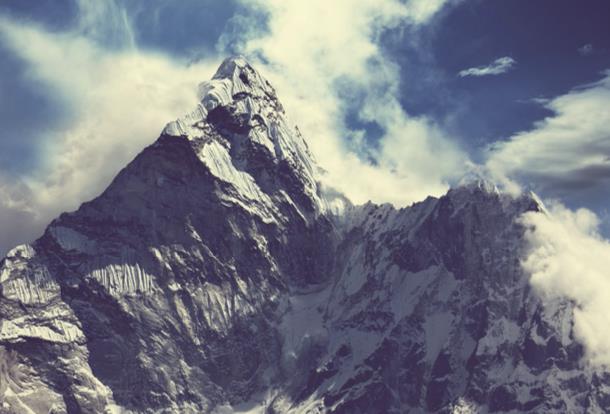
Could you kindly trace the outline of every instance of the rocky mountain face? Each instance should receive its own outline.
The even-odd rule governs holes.
[[[488,182],[476,181],[406,208],[369,204],[358,206],[320,186],[318,169],[299,130],[290,126],[273,87],[242,58],[226,59],[212,80],[200,87],[200,105],[190,114],[169,124],[155,143],[143,150],[116,178],[102,195],[53,221],[38,241],[14,248],[0,264],[0,413],[361,413],[610,412],[610,373],[589,368],[583,360],[583,348],[573,337],[573,303],[568,301],[542,302],[530,286],[520,263],[525,245],[521,213],[543,209],[533,194],[516,197],[500,193]]]

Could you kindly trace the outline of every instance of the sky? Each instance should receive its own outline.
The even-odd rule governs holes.
[[[609,0],[536,0],[491,1],[475,0],[135,0],[0,0],[0,255],[17,244],[36,239],[53,218],[98,195],[137,153],[155,140],[166,123],[190,111],[196,104],[197,84],[210,78],[225,56],[242,54],[275,86],[291,120],[299,126],[325,173],[322,184],[341,191],[358,204],[369,200],[405,206],[431,195],[440,196],[451,186],[476,177],[489,178],[511,194],[534,190],[548,205],[547,215],[526,215],[521,220],[528,229],[524,268],[532,274],[532,285],[550,300],[565,295],[578,303],[575,333],[586,343],[591,363],[610,365],[610,339],[605,337],[608,321],[610,234],[610,23]]]

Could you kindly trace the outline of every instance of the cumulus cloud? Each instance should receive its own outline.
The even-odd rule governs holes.
[[[488,65],[484,66],[472,67],[461,71],[457,74],[461,77],[465,77],[472,76],[477,77],[493,75],[498,75],[503,74],[513,69],[517,62],[512,58],[507,56],[505,57],[501,57],[495,60]]]
[[[564,95],[546,101],[545,106],[552,111],[553,115],[537,123],[532,130],[519,133],[505,141],[494,144],[489,150],[487,165],[496,177],[509,177],[531,184],[540,191],[560,195],[564,192],[570,192],[592,188],[601,191],[610,184],[610,135],[607,128],[610,123],[610,71],[600,81],[577,88]]]
[[[523,263],[525,270],[531,273],[531,283],[545,299],[568,298],[576,303],[574,314],[574,331],[576,336],[585,346],[587,359],[593,364],[610,367],[610,336],[607,331],[610,324],[610,314],[607,309],[610,302],[610,243],[600,237],[598,231],[599,219],[592,211],[584,209],[573,211],[556,202],[549,205],[549,214],[543,214],[531,212],[524,215],[522,220],[529,230],[525,233],[529,244],[529,251]]]
[[[71,114],[66,122],[52,129],[39,131],[43,144],[40,150],[43,161],[36,169],[19,177],[0,174],[0,253],[17,244],[35,238],[53,218],[63,211],[73,210],[82,202],[99,194],[122,167],[159,135],[165,123],[183,114],[196,105],[196,86],[203,79],[210,77],[219,63],[218,59],[192,64],[171,60],[161,55],[139,52],[130,48],[118,48],[112,51],[102,48],[86,33],[79,29],[70,32],[52,33],[35,26],[3,19],[0,23],[0,39],[28,64],[28,76],[45,85],[70,108]],[[85,14],[88,20],[93,18],[93,12]],[[101,16],[109,16],[107,8]]]
[[[257,65],[276,87],[289,115],[304,133],[321,166],[327,170],[326,183],[340,190],[357,203],[369,200],[403,205],[446,190],[448,179],[462,169],[465,156],[431,120],[425,117],[415,118],[408,115],[398,103],[399,69],[383,52],[377,40],[383,30],[401,25],[414,30],[431,19],[447,2],[439,0],[402,2],[395,0],[324,1],[242,0],[242,4],[252,12],[267,15],[266,24],[254,28],[245,21],[242,30],[248,37],[233,40],[236,49],[256,60]],[[355,112],[361,121],[375,124],[384,132],[378,142],[372,143],[361,137],[364,131],[352,130],[344,121],[349,111]]]

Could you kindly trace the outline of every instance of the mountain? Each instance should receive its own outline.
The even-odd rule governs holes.
[[[0,264],[0,413],[363,413],[606,412],[610,410],[610,373],[589,367],[583,360],[583,348],[573,336],[574,303],[566,300],[542,301],[530,286],[520,261],[526,246],[520,216],[528,210],[546,214],[534,195],[504,195],[487,181],[474,181],[401,210],[389,205],[353,205],[343,196],[320,186],[321,173],[300,132],[290,125],[273,87],[240,56],[225,60],[211,81],[200,86],[200,104],[193,112],[167,125],[159,138],[132,161],[99,197],[54,220],[38,241],[12,249]]]

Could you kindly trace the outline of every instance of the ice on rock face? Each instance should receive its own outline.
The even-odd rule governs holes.
[[[60,246],[66,250],[71,250],[84,253],[93,253],[95,250],[95,242],[89,239],[84,235],[70,228],[61,226],[53,226],[48,229]]]
[[[209,167],[212,174],[222,180],[233,185],[238,195],[245,197],[252,202],[260,206],[260,209],[255,210],[268,220],[271,214],[267,211],[273,203],[269,196],[262,191],[251,175],[239,170],[234,166],[233,161],[226,147],[215,140],[205,143],[198,154],[201,160]]]
[[[40,304],[48,302],[58,296],[59,292],[59,286],[45,268],[39,268],[27,272],[23,272],[17,277],[12,278],[3,282],[2,287],[4,296],[9,299],[16,300],[24,304]]]
[[[488,331],[486,336],[480,339],[477,350],[477,354],[493,354],[497,352],[500,345],[507,343],[516,343],[523,335],[520,327],[513,321],[509,320],[505,317],[501,317],[493,322]]]
[[[163,133],[170,136],[185,136],[195,143],[203,139],[202,148],[199,152],[200,159],[217,177],[233,184],[240,184],[245,196],[257,195],[250,200],[260,200],[271,210],[273,204],[264,193],[270,189],[258,190],[254,181],[270,179],[269,173],[263,177],[253,177],[254,172],[245,169],[260,170],[261,164],[266,164],[267,169],[277,170],[287,166],[302,186],[304,195],[308,198],[318,214],[329,210],[329,206],[318,194],[318,183],[317,168],[305,141],[296,127],[291,126],[272,86],[241,56],[225,60],[211,81],[202,83],[199,88],[200,103],[194,111],[167,125]],[[227,139],[222,142],[213,136],[217,131]],[[272,173],[271,178],[277,179],[277,173]],[[259,151],[259,147],[266,151]]]
[[[29,259],[33,258],[35,256],[36,252],[32,246],[27,244],[23,244],[16,247],[12,249],[7,253],[6,258],[8,261],[12,258],[16,258]]]
[[[4,321],[0,324],[0,341],[13,342],[22,342],[29,338],[38,339],[50,342],[69,344],[74,342],[81,341],[84,337],[82,332],[79,327],[69,322],[63,320],[69,314],[61,312],[44,315],[47,319],[47,323],[41,324],[32,318],[25,317],[17,318],[12,320]]]
[[[0,310],[4,309],[5,315],[0,312],[0,342],[20,342],[27,338],[36,338],[51,342],[68,343],[81,340],[83,336],[71,311],[61,300],[61,288],[55,277],[37,254],[35,248],[29,245],[22,245],[10,251],[3,261],[0,268]],[[23,314],[14,315],[12,311],[7,311],[13,306],[7,307],[5,301],[21,308],[31,310]],[[15,317],[9,318],[12,313]]]
[[[200,291],[200,299],[208,311],[205,313],[204,318],[207,326],[211,329],[222,334],[226,334],[231,327],[231,322],[235,315],[247,315],[255,313],[255,309],[240,295],[232,295],[231,290],[206,283]]]
[[[87,277],[93,278],[103,286],[108,292],[114,296],[141,294],[151,293],[156,289],[154,280],[154,276],[150,275],[137,263],[123,263],[119,264],[110,264],[106,266],[92,270]]]
[[[234,106],[235,114],[251,117],[255,114],[262,115],[264,110],[269,110],[268,106],[259,101],[266,99],[274,102],[274,109],[281,108],[272,87],[241,57],[225,59],[212,80],[204,82],[199,86],[198,94],[200,102],[195,111],[178,120],[169,123],[163,133],[170,135],[200,136],[200,132],[197,127],[198,122],[205,122],[210,112],[220,107]]]
[[[466,400],[461,397],[455,404],[452,408],[451,414],[477,414],[481,412],[481,411],[477,405]]]
[[[230,104],[235,98],[241,94],[246,94],[255,98],[275,97],[275,91],[267,81],[242,57],[237,57],[226,59],[222,64],[211,81],[202,83],[199,88],[199,98],[209,112],[219,106],[224,106]]]
[[[26,245],[22,245],[10,251],[4,260],[4,262],[0,267],[0,286],[4,297],[17,301],[25,305],[40,304],[46,303],[59,296],[60,287],[56,282],[45,265],[34,261],[36,253],[32,246]]]

